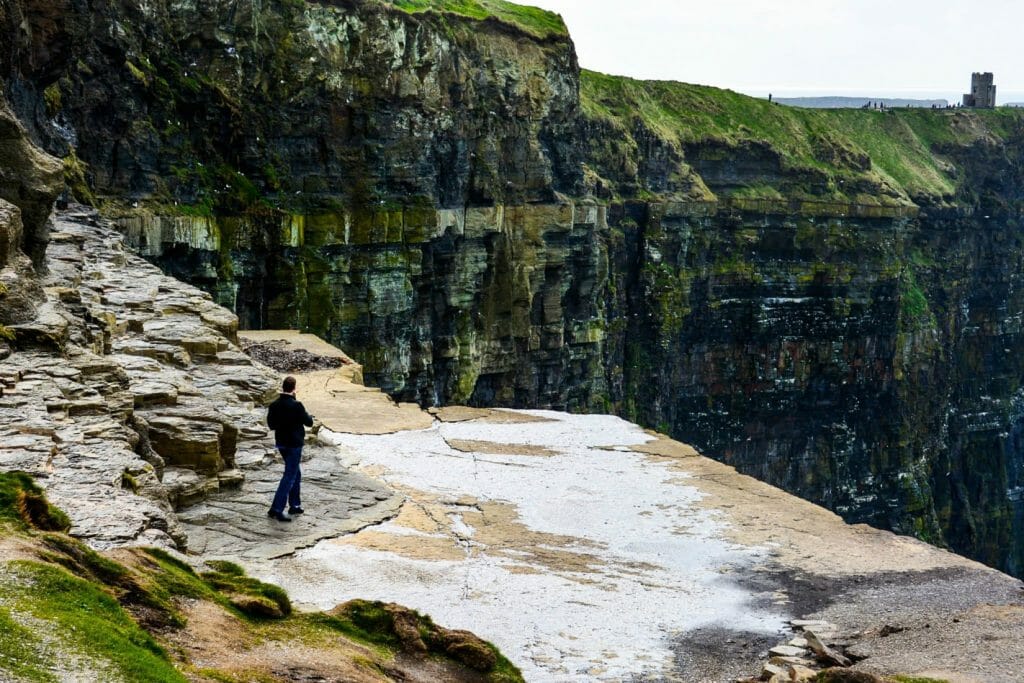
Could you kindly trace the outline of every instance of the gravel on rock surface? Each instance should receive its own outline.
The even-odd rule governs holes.
[[[289,348],[289,344],[283,340],[274,340],[259,342],[241,337],[241,349],[253,359],[279,372],[290,373],[300,373],[341,367],[346,364],[345,359],[318,355],[301,348]]]

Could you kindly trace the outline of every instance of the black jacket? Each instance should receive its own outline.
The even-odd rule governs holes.
[[[305,433],[304,426],[313,426],[313,417],[307,413],[302,403],[290,394],[281,394],[269,407],[267,417],[267,424],[275,433],[276,445],[280,447],[295,448],[303,446]]]

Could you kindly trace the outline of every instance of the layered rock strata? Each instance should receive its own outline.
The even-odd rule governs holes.
[[[306,328],[343,347],[365,362],[367,380],[406,400],[611,411],[679,436],[747,471],[864,522],[912,533],[1017,573],[1024,564],[1021,495],[1019,320],[1024,314],[1019,295],[1024,128],[1016,112],[799,112],[712,88],[632,81],[579,71],[570,39],[553,16],[542,30],[514,21],[460,17],[458,7],[412,15],[388,3],[149,3],[128,7],[102,1],[83,8],[5,1],[6,25],[25,24],[0,64],[13,108],[48,150],[66,156],[69,181],[81,197],[97,192],[136,248],[166,271],[201,286],[239,314],[243,328]],[[213,466],[213,449],[195,457]]]

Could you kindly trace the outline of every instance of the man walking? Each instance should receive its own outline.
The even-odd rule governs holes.
[[[289,376],[284,379],[281,395],[268,407],[267,424],[275,433],[275,443],[285,462],[285,470],[274,497],[268,516],[282,522],[292,522],[292,515],[302,514],[300,491],[301,475],[300,464],[305,435],[304,426],[313,426],[313,417],[307,413],[302,403],[296,399],[296,382],[295,377]],[[283,512],[286,501],[289,506],[288,513]]]

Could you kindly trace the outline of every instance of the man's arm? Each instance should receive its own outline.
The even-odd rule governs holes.
[[[275,408],[275,404],[271,404],[268,408],[267,416],[266,420],[268,427],[272,430],[277,430],[277,417]]]
[[[306,410],[301,402],[298,404],[303,416],[303,424],[308,427],[313,427],[314,418]]]

